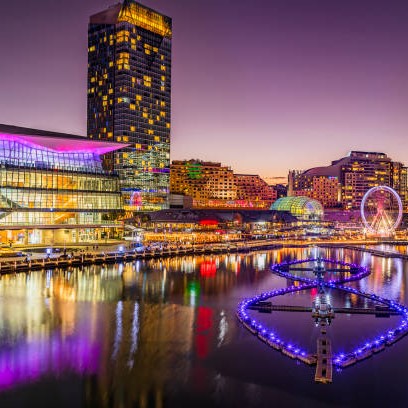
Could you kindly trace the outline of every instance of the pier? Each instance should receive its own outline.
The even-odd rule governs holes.
[[[332,352],[331,343],[330,339],[323,335],[317,339],[317,360],[315,376],[315,382],[326,383],[332,383]]]
[[[377,317],[388,317],[392,315],[398,315],[402,314],[390,308],[382,306],[377,306],[373,308],[343,307],[337,308],[333,308],[333,311],[336,315],[337,313],[344,314],[365,314],[374,315]],[[313,313],[313,307],[296,306],[288,305],[274,305],[269,302],[261,302],[258,304],[252,305],[247,308],[251,310],[256,310],[261,313],[272,313],[273,311],[294,312],[300,312]]]
[[[375,256],[386,258],[398,258],[406,260],[408,260],[408,254],[402,254],[398,252],[386,251],[376,249],[372,248],[362,247],[364,246],[358,246],[344,245],[343,248],[344,249],[361,252],[368,253]],[[325,248],[331,248],[335,247],[333,245],[323,244],[324,245],[319,245],[320,247]]]
[[[240,242],[225,244],[209,244],[195,245],[191,247],[162,249],[158,250],[146,250],[142,252],[136,252],[132,250],[118,251],[113,252],[109,251],[105,252],[101,251],[76,254],[72,256],[64,256],[60,255],[35,259],[28,259],[22,256],[16,256],[4,259],[0,259],[0,275],[12,273],[49,269],[63,268],[72,266],[77,267],[96,264],[111,264],[144,260],[165,258],[177,256],[188,256],[215,255],[225,253],[244,253],[264,249],[279,249],[283,246],[275,244],[270,241],[265,241],[261,242],[257,241],[252,242]]]
[[[125,262],[130,262],[138,260],[164,258],[176,256],[207,255],[215,255],[223,253],[247,253],[252,251],[277,249],[286,248],[308,247],[311,243],[297,243],[273,240],[265,240],[243,241],[224,243],[197,244],[192,247],[152,250],[146,250],[142,252],[127,251],[121,252],[107,252],[87,253],[79,255],[77,254],[70,258],[61,256],[41,259],[33,259],[27,262],[25,259],[17,257],[13,259],[0,259],[0,275],[10,273],[23,272],[32,270],[51,269],[63,267],[88,265],[95,264],[111,264]],[[337,243],[318,242],[317,244],[323,248],[341,248],[370,253],[375,256],[394,258],[408,259],[408,255],[386,251],[382,251],[359,246],[345,245],[341,242]],[[325,268],[325,272],[349,273],[353,274],[356,270],[352,267],[340,267],[336,268]],[[302,271],[313,271],[313,269],[306,267],[288,267],[287,272]],[[406,241],[402,241],[394,243],[406,243]]]

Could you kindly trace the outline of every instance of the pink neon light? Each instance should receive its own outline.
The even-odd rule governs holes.
[[[129,144],[124,144],[109,142],[96,141],[84,138],[84,140],[76,139],[68,139],[60,137],[37,136],[8,134],[6,133],[0,133],[0,140],[14,141],[25,145],[32,148],[37,148],[50,150],[61,153],[88,153],[101,155],[113,151],[129,146]]]
[[[71,370],[77,373],[97,373],[99,366],[99,362],[101,351],[101,345],[84,337],[74,337],[63,339],[57,335],[55,335],[46,340],[35,340],[31,342],[19,345],[10,350],[7,349],[0,352],[0,392],[31,381],[37,380],[43,376],[47,375],[51,372],[58,373],[65,370]]]

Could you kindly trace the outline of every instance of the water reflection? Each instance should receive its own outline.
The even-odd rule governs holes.
[[[142,407],[165,405],[166,401],[174,406],[191,406],[193,397],[214,404],[218,401],[231,402],[224,394],[235,389],[237,383],[221,374],[217,364],[223,364],[223,370],[232,360],[236,363],[247,350],[246,345],[251,340],[236,322],[235,309],[239,300],[263,290],[288,286],[292,283],[269,273],[269,265],[288,259],[311,257],[318,249],[301,248],[245,254],[187,257],[160,260],[138,261],[124,265],[100,266],[2,276],[0,280],[0,397],[17,390],[20,396],[30,387],[40,391],[37,395],[46,395],[47,378],[52,378],[57,382],[74,374],[86,385],[83,397],[83,404],[109,407],[134,405]],[[372,291],[404,303],[406,294],[407,263],[396,258],[388,262],[364,253],[354,253],[349,250],[319,249],[320,256],[329,257],[341,256],[345,262],[359,262],[371,266],[371,276],[353,285],[364,291]],[[310,325],[310,316],[297,316],[283,320],[276,313],[275,318],[282,332],[292,338],[302,337],[305,324]],[[334,303],[356,307],[365,301],[351,293],[331,297]],[[258,400],[260,391],[258,385],[252,390],[249,378],[243,388],[246,394],[243,404]],[[343,316],[344,324],[338,324],[337,317],[332,338],[344,338],[344,330],[355,336],[357,329],[346,329],[348,320]],[[289,369],[269,349],[260,347],[259,353],[273,359],[277,369]],[[290,296],[292,304],[310,304],[312,293]],[[362,324],[367,328],[376,328],[368,321]],[[186,393],[191,397],[184,403]]]
[[[1,349],[0,356],[0,391],[23,384],[37,380],[43,376],[52,374],[58,376],[61,372],[70,371],[80,374],[89,374],[96,373],[99,367],[100,351],[100,347],[99,343],[85,336],[76,336],[64,338],[60,337],[57,332],[50,336],[39,337],[32,341],[19,343],[13,345],[12,350],[7,347]]]

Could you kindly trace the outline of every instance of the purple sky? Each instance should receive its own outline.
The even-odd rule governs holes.
[[[230,166],[237,172],[258,173],[264,176],[286,176],[288,169],[305,169],[318,165],[324,165],[347,154],[349,150],[383,151],[394,159],[408,164],[408,145],[405,141],[408,133],[408,1],[388,0],[146,0],[143,3],[173,17],[172,126],[172,159],[197,158],[221,162]],[[86,135],[87,25],[89,16],[114,3],[104,0],[20,0],[0,2],[2,21],[0,25],[0,122]]]

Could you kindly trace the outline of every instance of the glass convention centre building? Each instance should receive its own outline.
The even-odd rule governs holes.
[[[127,145],[110,142],[93,141],[83,137],[6,125],[0,125],[0,240],[2,244],[44,244],[48,245],[83,242],[112,237],[120,225],[116,220],[123,207],[118,175],[104,169],[102,155],[118,150]]]

